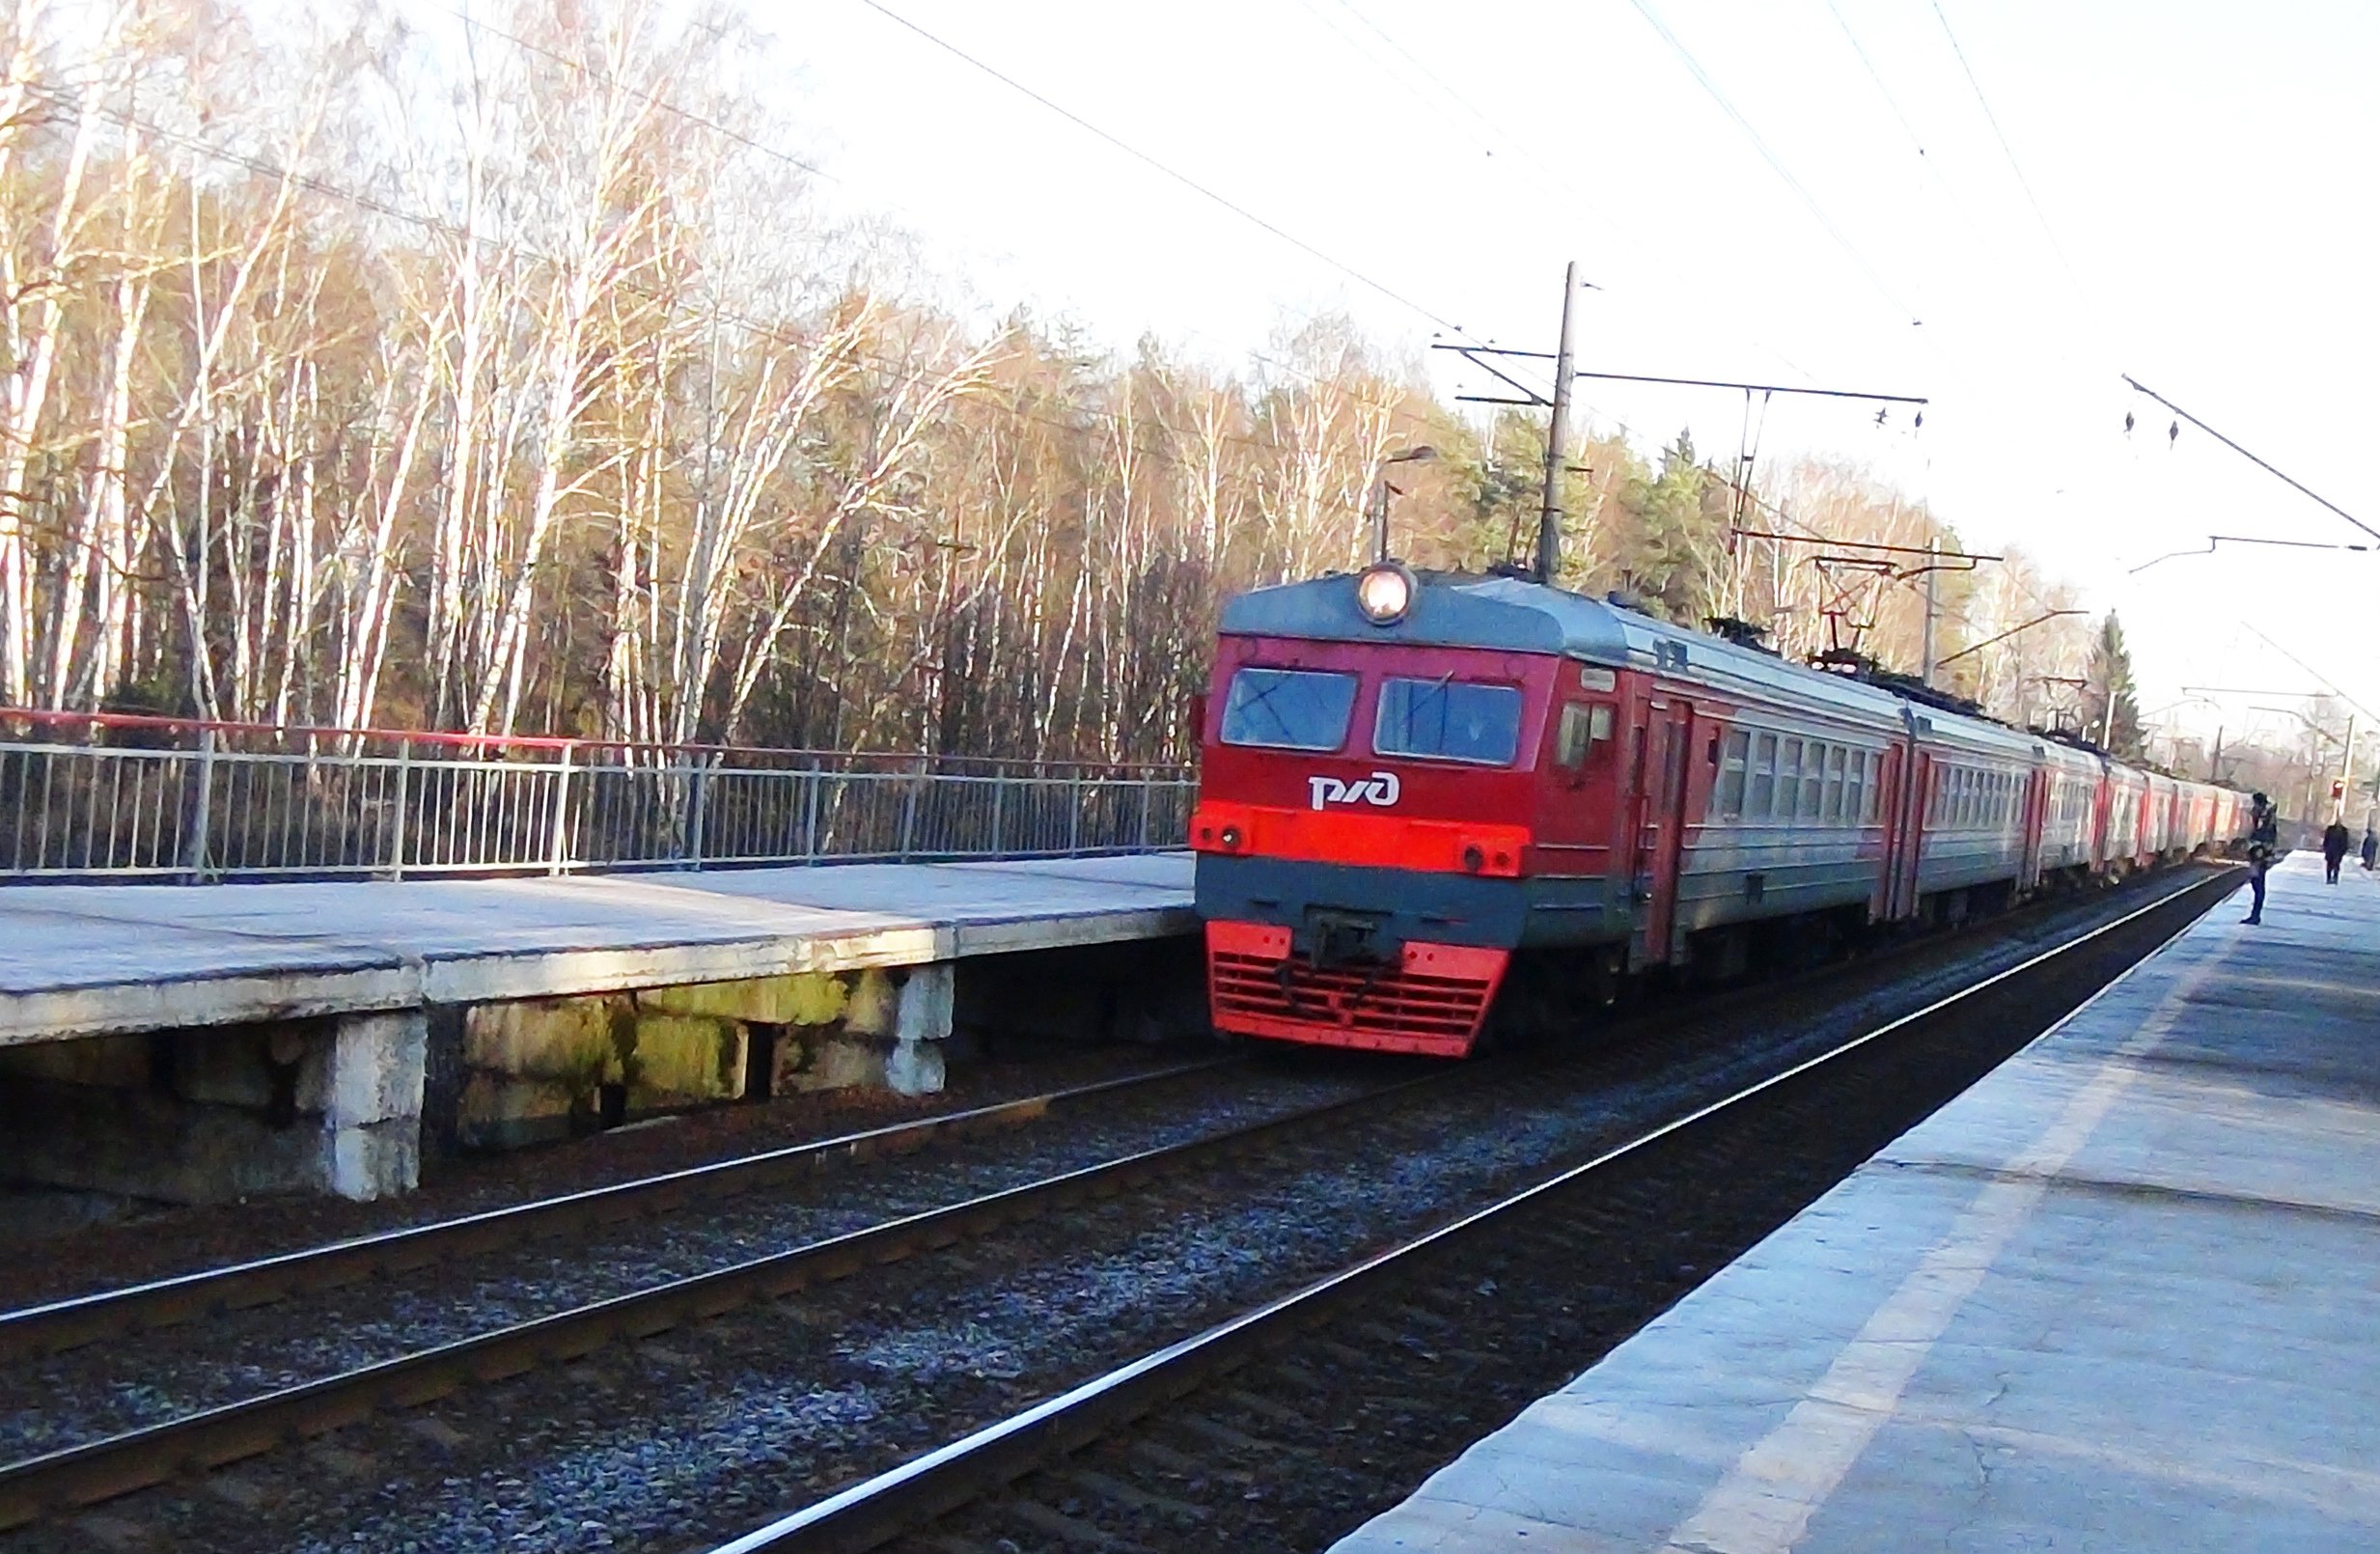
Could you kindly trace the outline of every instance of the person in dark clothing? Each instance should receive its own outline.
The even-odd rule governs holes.
[[[2351,835],[2341,819],[2334,819],[2324,832],[2323,843],[2327,883],[2334,884],[2338,883],[2340,868],[2351,845]]]
[[[2252,820],[2247,852],[2250,884],[2253,894],[2252,910],[2243,922],[2250,925],[2260,924],[2266,894],[2266,876],[2278,841],[2277,811],[2261,791],[2252,794]]]
[[[2367,827],[2361,846],[2362,867],[2368,872],[2380,864],[2380,835]]]

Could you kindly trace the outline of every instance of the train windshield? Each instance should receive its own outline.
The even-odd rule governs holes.
[[[1504,765],[1511,763],[1517,751],[1523,698],[1514,687],[1445,680],[1388,679],[1381,686],[1373,742],[1375,754]]]
[[[1220,736],[1226,744],[1336,752],[1344,742],[1358,682],[1355,675],[1246,667],[1232,675],[1223,715]]]

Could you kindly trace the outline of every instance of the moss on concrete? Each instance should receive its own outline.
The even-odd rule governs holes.
[[[615,1037],[615,1007],[620,1001],[606,995],[497,1003],[472,1007],[465,1015],[464,1061],[468,1068],[558,1081],[573,1088],[591,1091],[599,1084],[623,1081],[620,1045]]]
[[[746,1029],[740,1021],[685,1014],[641,1013],[634,1022],[633,1044],[624,1064],[632,1103],[679,1099],[727,1099],[740,1096],[745,1066]]]

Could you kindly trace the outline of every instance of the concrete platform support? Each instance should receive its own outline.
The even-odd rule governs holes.
[[[941,1092],[946,1080],[946,1044],[954,1032],[955,968],[949,961],[910,967],[899,989],[893,1026],[894,1045],[886,1060],[886,1084],[898,1093],[912,1096]]]
[[[321,1184],[342,1197],[364,1201],[410,1190],[419,1183],[421,1124],[427,1047],[427,1018],[419,1010],[343,1016],[334,1021],[321,1072]]]
[[[427,1024],[419,1012],[405,1012],[90,1039],[0,1049],[0,1180],[188,1204],[286,1192],[330,1192],[361,1200],[407,1190],[417,1184]]]
[[[908,1096],[939,1092],[946,1079],[945,1044],[953,1029],[953,966],[940,961],[919,966],[786,975],[566,998],[516,1000],[478,1005],[461,1012],[459,1091],[451,1134],[462,1149],[499,1149],[570,1136],[645,1115],[719,1101],[858,1086],[886,1086]]]

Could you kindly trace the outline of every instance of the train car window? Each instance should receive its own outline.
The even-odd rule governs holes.
[[[1747,817],[1764,819],[1770,816],[1773,799],[1779,738],[1773,734],[1759,734],[1757,739],[1750,771],[1749,790],[1744,812]]]
[[[1592,741],[1590,709],[1586,704],[1571,703],[1564,706],[1558,730],[1556,759],[1559,765],[1571,768],[1583,767]],[[1603,713],[1604,736],[1608,737],[1609,708],[1596,708]]]
[[[1751,735],[1748,732],[1739,730],[1730,734],[1726,743],[1714,808],[1719,817],[1731,819],[1741,818],[1746,792]]]
[[[1775,818],[1785,820],[1792,820],[1798,812],[1800,778],[1803,762],[1803,741],[1798,738],[1785,738],[1781,743],[1777,769],[1778,779],[1773,810]]]
[[[1826,748],[1814,740],[1806,746],[1799,814],[1802,819],[1814,822],[1822,819],[1822,788]]]
[[[1314,751],[1337,751],[1343,745],[1358,682],[1355,675],[1251,667],[1239,668],[1231,680],[1220,735],[1226,744]]]
[[[1381,685],[1373,740],[1374,753],[1494,765],[1509,765],[1517,753],[1523,698],[1518,688],[1460,681],[1388,679]]]
[[[1878,818],[1881,806],[1881,780],[1882,759],[1880,754],[1872,752],[1868,757],[1865,819],[1872,824]]]
[[[1844,781],[1846,751],[1840,746],[1829,746],[1827,753],[1823,805],[1823,819],[1831,825],[1839,825],[1843,821]]]
[[[1842,805],[1842,814],[1845,823],[1855,825],[1862,821],[1865,763],[1864,752],[1848,751],[1846,755],[1846,767]]]

